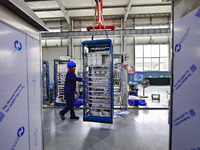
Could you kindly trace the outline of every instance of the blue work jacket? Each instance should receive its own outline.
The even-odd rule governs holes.
[[[74,95],[76,88],[76,81],[82,81],[82,78],[80,78],[76,77],[75,73],[74,73],[69,70],[66,75],[65,81],[64,92],[65,97],[74,97]]]

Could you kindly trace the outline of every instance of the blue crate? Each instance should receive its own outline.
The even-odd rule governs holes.
[[[139,100],[132,100],[128,99],[128,104],[131,106],[138,106],[139,104]]]

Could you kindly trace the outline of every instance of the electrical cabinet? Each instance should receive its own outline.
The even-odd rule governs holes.
[[[49,62],[45,60],[42,60],[42,74],[43,88],[43,104],[45,104],[49,102],[50,100],[50,82],[49,67]]]
[[[109,38],[104,40],[98,40],[86,41],[82,42],[82,46],[83,66],[83,79],[84,77],[83,86],[83,121],[90,121],[99,122],[112,123],[113,121],[113,53],[112,42]]]
[[[67,65],[69,61],[70,60],[66,60],[54,59],[54,106],[59,106],[66,105],[66,101],[64,99],[64,90],[65,80],[66,74],[68,70]]]

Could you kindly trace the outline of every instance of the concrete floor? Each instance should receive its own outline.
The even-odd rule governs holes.
[[[82,118],[83,110],[81,109],[76,109],[76,115],[80,116],[80,119],[76,121],[69,119],[69,113],[66,114],[66,120],[63,121],[60,119],[58,114],[61,109],[61,107],[57,108],[43,108],[44,120],[44,150],[168,150],[169,137],[168,114],[168,110],[166,109],[127,109],[126,113],[129,113],[123,117],[116,115],[122,111],[118,110],[115,110],[114,123],[110,124],[87,122],[83,122]]]

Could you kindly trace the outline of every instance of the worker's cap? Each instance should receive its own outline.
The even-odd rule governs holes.
[[[69,69],[77,65],[76,64],[74,61],[69,61],[71,62],[68,62],[67,66]]]

